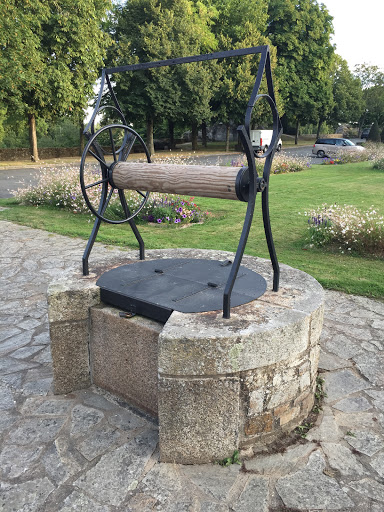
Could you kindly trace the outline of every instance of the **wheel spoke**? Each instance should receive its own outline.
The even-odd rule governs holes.
[[[141,195],[141,196],[145,198],[146,196],[147,195],[138,190],[135,191]]]
[[[126,201],[125,195],[123,190],[119,189],[118,191],[120,199],[121,204],[124,212],[125,217],[128,218],[130,215],[130,211]]]
[[[92,151],[89,148],[89,153],[103,165],[103,166],[107,167],[106,163],[98,156]]]
[[[108,182],[108,178],[106,178],[101,180],[100,180],[92,184],[88,185],[83,188],[88,189],[92,187],[103,183]]]
[[[101,216],[102,214],[103,216],[106,209],[107,208],[113,193],[114,189],[113,186],[110,191],[103,207],[101,212]]]
[[[109,132],[110,138],[112,150],[113,158],[114,158],[114,162],[118,161],[117,160],[116,156],[116,152],[115,145],[112,132],[112,130],[110,127]]]

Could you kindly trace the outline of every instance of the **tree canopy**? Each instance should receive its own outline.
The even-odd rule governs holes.
[[[0,104],[7,108],[10,113],[28,116],[31,136],[31,150],[35,159],[38,159],[35,128],[36,117],[50,118],[69,114],[78,114],[86,107],[88,98],[93,94],[93,85],[99,73],[106,47],[110,44],[110,36],[101,30],[101,21],[110,5],[110,0],[27,0],[9,0],[0,4]]]

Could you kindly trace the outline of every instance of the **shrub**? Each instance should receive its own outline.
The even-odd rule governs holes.
[[[276,155],[272,161],[271,174],[277,174],[297,172],[302,171],[306,169],[311,168],[311,163],[304,158],[300,158],[286,155]],[[246,156],[243,156],[237,160],[232,161],[231,165],[236,167],[247,166]],[[259,175],[263,174],[265,159],[256,159],[256,169]]]
[[[79,170],[77,166],[70,166],[63,168],[42,168],[37,185],[19,189],[15,194],[16,198],[23,204],[38,206],[44,205],[66,210],[79,214],[91,214],[84,200],[81,190],[79,179]],[[174,224],[203,222],[209,216],[209,212],[202,211],[194,202],[192,198],[186,199],[173,195],[168,195],[157,193],[151,193],[147,202],[136,218],[136,221]],[[107,216],[117,219],[122,218],[122,208],[116,190],[109,203]],[[125,195],[130,211],[135,211],[143,198],[134,192],[126,191]],[[100,189],[95,187],[88,190],[88,195],[92,204],[98,205]],[[94,174],[96,169],[90,166],[86,171],[86,182],[90,183],[98,179],[98,174]]]
[[[350,205],[339,206],[335,204],[330,206],[323,204],[320,208],[304,213],[308,217],[308,224],[310,244],[318,247],[325,246],[330,246],[338,248],[342,253],[347,252],[355,252],[361,254],[371,254],[383,258],[384,256],[384,217],[379,215],[375,210],[373,206],[366,211],[362,211],[355,207]]]
[[[373,167],[375,169],[384,171],[384,158],[380,158],[382,159],[378,159],[374,162]]]

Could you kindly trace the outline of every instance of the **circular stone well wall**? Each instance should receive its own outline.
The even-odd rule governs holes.
[[[283,437],[306,418],[313,406],[319,354],[319,341],[323,318],[323,290],[317,281],[303,272],[281,264],[280,290],[273,293],[271,262],[245,255],[241,264],[262,275],[268,282],[267,292],[256,301],[231,309],[231,319],[223,319],[221,311],[191,314],[174,311],[165,325],[137,317],[133,321],[119,318],[118,310],[98,303],[94,277],[83,278],[84,289],[81,293],[80,275],[74,288],[82,295],[81,302],[92,301],[88,304],[90,331],[89,345],[91,382],[95,382],[92,373],[92,325],[97,326],[97,340],[108,340],[103,347],[101,360],[108,366],[108,347],[126,351],[118,355],[119,364],[111,363],[108,375],[109,381],[114,368],[122,370],[131,364],[130,357],[137,352],[138,370],[132,380],[143,378],[143,367],[148,374],[144,377],[152,387],[148,394],[156,403],[147,405],[146,410],[158,412],[160,461],[189,464],[209,462],[231,456],[235,450],[266,444]],[[222,260],[233,259],[233,253],[197,250],[148,251],[147,259],[187,257]],[[54,320],[51,325],[55,380],[59,382],[65,366],[62,336],[58,338]],[[50,288],[50,318],[55,319],[55,310],[63,311],[63,304],[69,305],[70,281],[66,280],[66,300],[60,299],[64,292],[59,284]],[[124,392],[115,388],[114,392],[124,397]]]

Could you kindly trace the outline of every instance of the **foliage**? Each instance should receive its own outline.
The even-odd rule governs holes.
[[[74,166],[60,168],[42,168],[40,174],[39,181],[37,185],[19,189],[15,197],[25,205],[42,206],[49,206],[54,208],[67,210],[77,214],[84,214],[91,216],[82,194],[78,176],[78,168]],[[204,222],[209,216],[208,211],[202,211],[198,205],[194,202],[194,198],[185,199],[174,195],[166,195],[153,192],[144,207],[140,212],[137,220],[145,222],[171,224]],[[117,219],[121,218],[122,210],[118,195],[114,193],[107,211]],[[137,209],[141,201],[135,193],[127,191],[126,196],[128,206],[132,212]],[[95,205],[99,200],[99,190],[95,188],[88,191],[91,202]],[[92,167],[86,171],[92,181]]]
[[[384,217],[378,214],[372,205],[367,211],[362,211],[354,206],[348,205],[341,206],[336,204],[330,206],[324,204],[319,208],[304,213],[309,217],[308,226],[311,245],[320,246],[337,246],[342,253],[350,251],[362,254],[371,254],[384,259]]]
[[[335,55],[333,60],[332,69],[333,99],[334,100],[333,107],[328,116],[329,121],[336,126],[341,122],[358,122],[361,115],[364,109],[364,102],[360,78],[354,76],[348,67],[347,62],[338,55]]]
[[[311,167],[311,163],[307,159],[299,157],[289,156],[291,155],[275,155],[275,156],[272,162],[271,170],[271,174],[280,174],[297,172],[305,170]],[[247,165],[245,156],[240,158],[232,161],[231,165],[235,167],[239,167]],[[256,169],[259,174],[263,174],[264,165],[265,159],[256,159]]]
[[[376,160],[373,165],[373,169],[381,170],[384,171],[384,158],[381,158]]]
[[[239,451],[237,450],[235,450],[232,456],[224,458],[216,463],[224,467],[226,467],[230,466],[232,464],[237,464],[241,465],[241,462],[239,458]]]
[[[368,135],[367,140],[374,142],[381,142],[381,135],[379,126],[377,121],[375,120],[370,130]]]
[[[314,0],[270,0],[268,10],[269,22],[266,34],[277,49],[278,60],[276,73],[284,87],[281,92],[285,106],[286,116],[296,123],[297,131],[299,124],[319,119],[332,105],[332,85],[329,75],[329,69],[334,51],[330,41],[330,36],[333,30],[331,17],[323,4],[319,4]]]
[[[363,88],[363,93],[365,104],[365,112],[362,117],[360,123],[362,125],[376,121],[377,121],[380,127],[384,128],[384,72],[376,66],[365,64],[355,66],[355,74],[361,81]]]
[[[8,107],[8,114],[15,113],[28,118],[32,129],[36,118],[52,119],[57,116],[72,114],[79,116],[87,104],[87,100],[93,93],[93,84],[97,77],[105,49],[110,40],[108,35],[101,31],[101,20],[110,5],[110,0],[43,0],[29,1],[9,0],[0,4],[0,71],[0,102]]]

